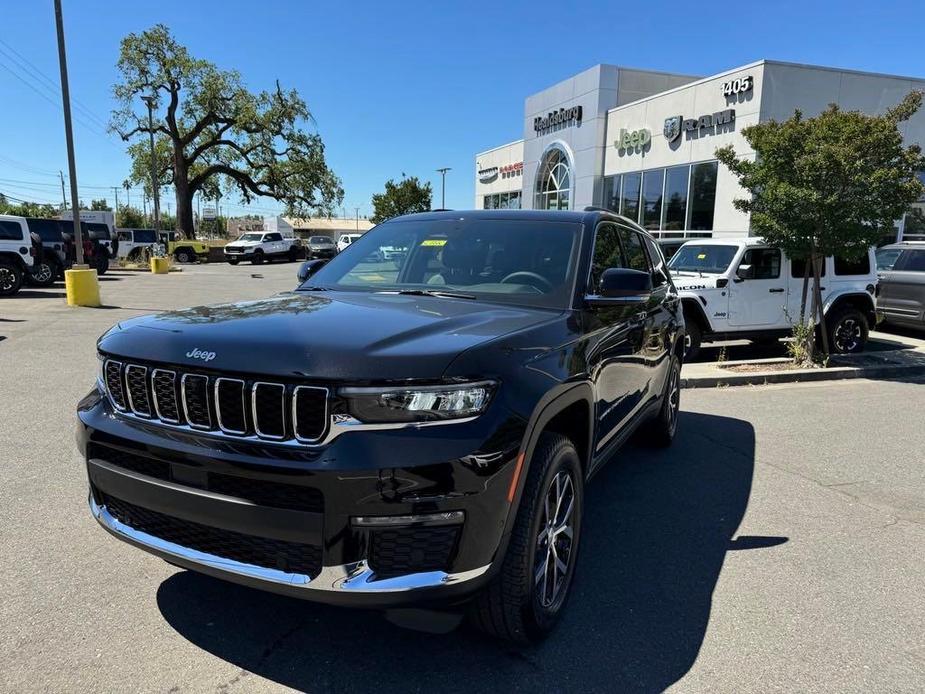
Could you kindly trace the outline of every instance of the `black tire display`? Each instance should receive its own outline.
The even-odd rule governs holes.
[[[863,350],[868,338],[869,328],[867,319],[861,311],[849,306],[836,309],[826,317],[826,327],[828,331],[829,347],[832,353],[857,353]]]
[[[551,631],[561,614],[570,592],[578,555],[583,505],[583,476],[578,454],[570,440],[556,433],[544,432],[539,440],[530,465],[507,551],[498,575],[470,604],[469,618],[475,627],[500,638],[525,643],[540,641]]]
[[[22,285],[22,272],[20,268],[12,262],[0,260],[0,296],[9,296],[17,293]]]

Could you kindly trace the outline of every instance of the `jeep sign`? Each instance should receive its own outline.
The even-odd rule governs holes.
[[[628,131],[625,129],[621,129],[617,141],[616,139],[613,145],[619,149],[632,150],[637,148],[642,148],[649,144],[651,140],[651,132],[647,129],[641,129],[633,131]]]

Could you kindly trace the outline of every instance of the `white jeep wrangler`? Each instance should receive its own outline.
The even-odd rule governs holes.
[[[805,262],[790,259],[778,249],[767,246],[759,238],[745,237],[736,239],[697,239],[685,243],[668,263],[673,280],[681,296],[687,328],[686,358],[696,357],[702,342],[737,339],[749,339],[756,342],[773,342],[790,334],[793,324],[799,320]],[[830,257],[825,258],[821,280],[823,309],[830,350],[836,353],[858,352],[864,348],[869,330],[876,323],[875,296],[877,281],[876,264],[872,248],[859,262]],[[812,297],[809,292],[806,305],[809,312]]]
[[[24,217],[5,215],[0,215],[0,296],[8,296],[17,293],[21,287],[24,279],[32,275],[35,255],[35,250],[27,221]]]

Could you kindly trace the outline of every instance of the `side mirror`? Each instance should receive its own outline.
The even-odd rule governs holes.
[[[297,278],[300,285],[308,279],[319,271],[327,262],[327,260],[319,259],[312,260],[308,260],[302,263],[297,273]]]
[[[738,281],[745,280],[749,280],[754,279],[754,267],[751,265],[740,265],[736,271],[736,276]]]
[[[653,288],[651,273],[624,268],[609,268],[603,272],[598,290],[599,294],[586,297],[586,301],[593,306],[612,306],[642,303],[650,298]]]

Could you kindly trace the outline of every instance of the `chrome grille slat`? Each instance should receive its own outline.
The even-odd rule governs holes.
[[[234,434],[243,435],[247,433],[245,392],[245,382],[240,379],[221,377],[216,379],[214,387],[214,395],[216,418],[219,428],[224,432]],[[232,408],[231,403],[235,400],[240,403],[236,408]],[[227,397],[229,401],[226,409],[224,401]],[[239,391],[235,397],[234,391]]]
[[[253,384],[251,396],[252,413],[255,433],[260,437],[272,440],[282,440],[286,438],[285,411],[286,386],[282,384],[258,381]],[[274,402],[275,397],[271,391],[278,391],[279,403],[277,412]]]
[[[147,367],[134,364],[130,364],[125,367],[125,381],[129,407],[135,414],[146,418],[150,418],[152,414],[151,405],[147,387]]]
[[[212,429],[211,412],[209,401],[208,377],[203,375],[186,373],[181,376],[181,390],[184,414],[188,424],[195,429],[208,430]]]
[[[113,409],[124,416],[133,417],[185,429],[249,440],[262,440],[295,444],[323,444],[334,427],[329,409],[330,392],[328,388],[201,373],[155,363],[134,363],[102,357],[102,387]]]
[[[180,423],[179,410],[176,394],[176,371],[156,368],[152,370],[151,383],[151,390],[153,398],[155,414],[161,420],[167,423],[176,424]]]

